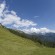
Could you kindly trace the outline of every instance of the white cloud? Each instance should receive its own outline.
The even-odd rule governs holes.
[[[40,16],[34,16],[34,18],[38,18]]]
[[[23,27],[36,26],[37,24],[31,21],[27,20],[21,19],[22,18],[18,16],[15,11],[11,10],[10,12],[7,8],[6,10],[6,5],[4,1],[1,5],[0,3],[0,23],[2,23],[4,25],[11,25],[16,28]]]
[[[16,12],[15,11],[11,11],[11,14],[16,15]]]
[[[4,8],[5,10],[5,5],[6,5],[4,1],[1,5],[0,3],[0,16],[4,15],[3,14]]]
[[[33,27],[29,29],[23,29],[24,32],[29,34],[34,32],[35,33],[47,33],[51,32],[55,33],[55,31],[47,29],[48,28],[38,28],[40,29],[34,28]]]

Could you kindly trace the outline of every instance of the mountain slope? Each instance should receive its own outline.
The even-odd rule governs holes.
[[[24,38],[23,38],[12,33],[8,30],[5,28],[1,26],[0,27],[0,55],[55,55],[55,48],[53,49],[54,48],[49,48],[42,46],[38,43],[36,43],[28,39]]]

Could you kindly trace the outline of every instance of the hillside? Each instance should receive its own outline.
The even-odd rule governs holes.
[[[10,31],[5,28],[1,26],[0,27],[0,55],[55,55],[55,48],[51,48],[45,47],[41,45],[37,42],[37,43],[34,42],[29,39],[23,38],[10,32]]]

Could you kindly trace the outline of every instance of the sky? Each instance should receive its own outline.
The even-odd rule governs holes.
[[[45,32],[45,30],[49,31],[48,29],[50,29],[50,30],[55,30],[55,0],[0,0],[0,23],[1,23],[6,26],[11,28],[17,28],[17,29],[25,29],[25,30],[27,29],[30,30],[31,29],[31,30],[36,30],[37,31],[37,30],[41,30],[42,31],[43,28]],[[2,3],[3,5],[1,5]],[[38,29],[36,30],[36,29]],[[7,21],[7,22],[6,21]]]

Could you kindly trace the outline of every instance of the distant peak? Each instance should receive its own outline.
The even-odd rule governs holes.
[[[0,25],[1,26],[2,26],[1,22]]]

